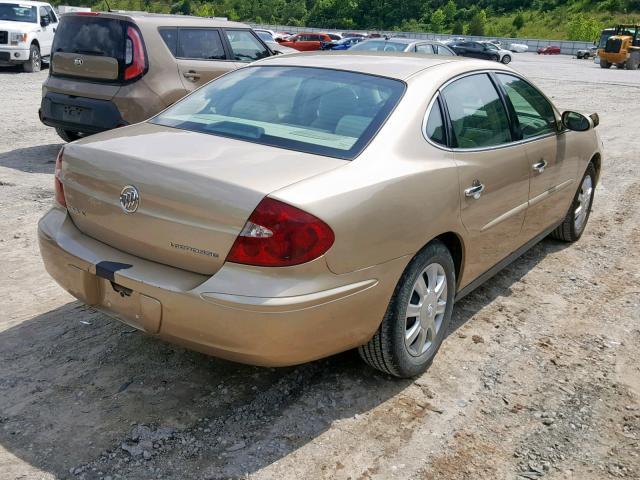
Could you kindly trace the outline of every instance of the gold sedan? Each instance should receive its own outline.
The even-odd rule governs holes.
[[[259,365],[280,366],[305,362],[357,347],[367,364],[398,377],[419,375],[430,365],[445,336],[455,302],[547,235],[569,242],[579,239],[586,226],[602,162],[601,144],[594,130],[599,118],[574,112],[560,114],[544,94],[507,66],[452,57],[346,53],[306,54],[270,58],[220,77],[146,122],[92,136],[67,145],[57,159],[55,180],[56,204],[39,223],[40,248],[47,270],[65,289],[84,302],[158,337],[227,359]]]

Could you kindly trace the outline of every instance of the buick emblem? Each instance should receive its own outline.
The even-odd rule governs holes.
[[[136,187],[130,185],[126,185],[122,190],[120,194],[120,205],[123,211],[127,213],[134,213],[138,208],[140,200],[140,196],[138,191]]]
[[[81,58],[75,58],[74,61],[74,65],[79,66],[83,65],[83,59]]]

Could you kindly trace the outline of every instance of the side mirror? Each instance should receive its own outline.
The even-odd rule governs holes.
[[[588,117],[580,113],[571,111],[565,111],[562,115],[562,124],[565,128],[569,130],[582,132],[587,131],[596,126],[596,120],[599,124],[599,118],[597,114],[593,114],[595,117],[595,121],[593,117]]]
[[[49,25],[50,23],[50,18],[47,16],[42,16],[40,20],[40,25],[43,27],[45,27]]]

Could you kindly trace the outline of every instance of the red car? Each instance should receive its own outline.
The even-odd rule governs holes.
[[[545,46],[547,47],[542,47],[537,50],[538,55],[539,54],[559,54],[562,52],[561,51],[560,47],[556,46]]]
[[[312,51],[321,49],[321,44],[325,42],[328,43],[333,42],[330,36],[324,33],[308,32],[302,32],[285,41],[279,41],[280,44],[301,51]]]

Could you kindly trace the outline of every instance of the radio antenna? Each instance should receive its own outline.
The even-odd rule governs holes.
[[[105,3],[107,7],[107,11],[110,12],[112,11],[110,5],[107,0],[104,0],[104,4]]]

